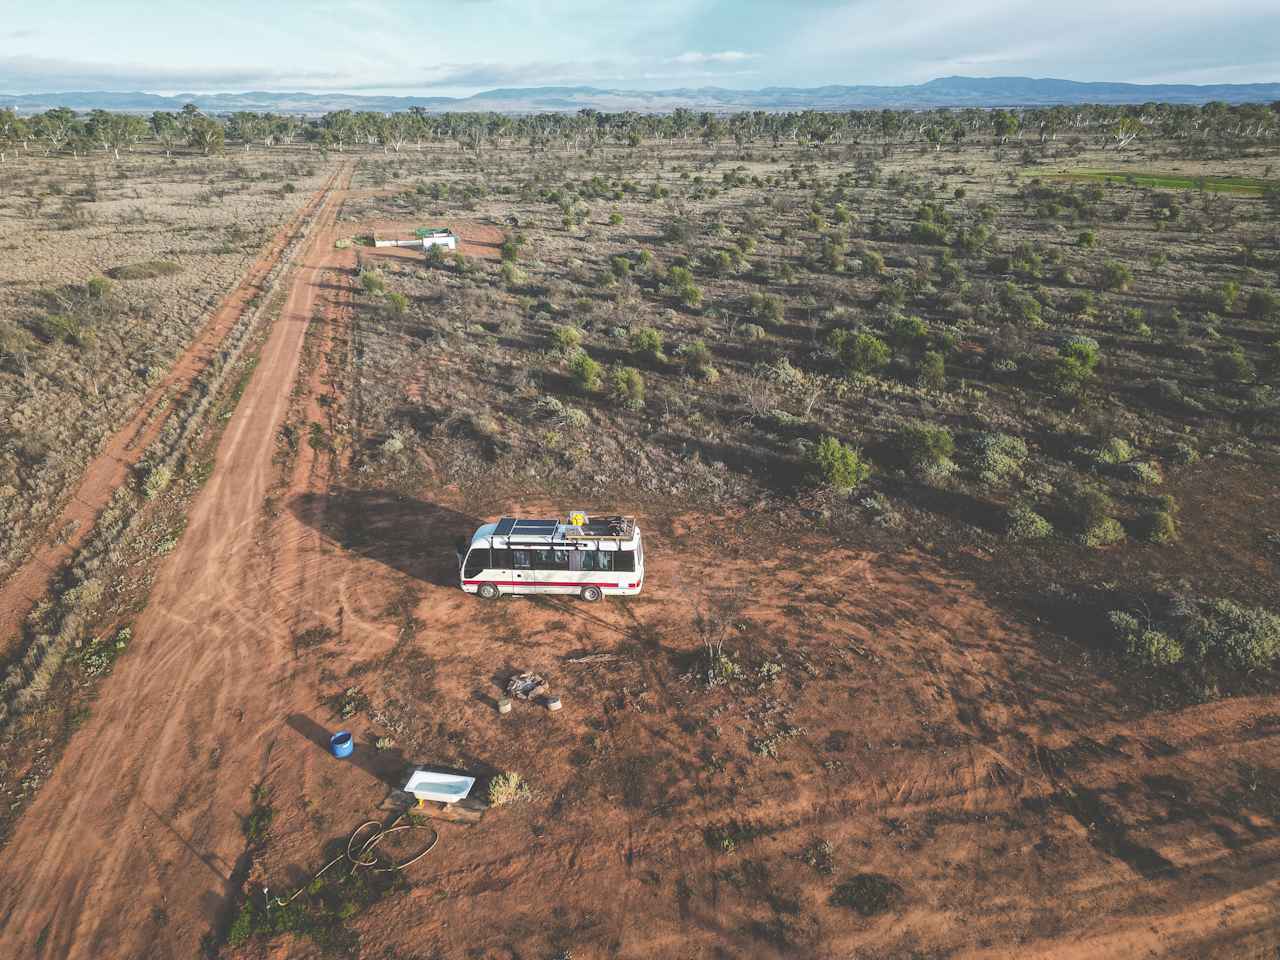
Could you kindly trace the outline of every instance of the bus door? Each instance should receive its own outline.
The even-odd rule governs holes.
[[[503,592],[511,592],[515,589],[510,585],[513,579],[511,570],[512,558],[512,553],[511,549],[495,548],[491,552],[491,557],[483,579],[497,583]]]
[[[503,578],[511,582],[511,592],[518,594],[525,594],[535,592],[532,585],[533,579],[533,559],[534,551],[530,549],[514,549],[509,550],[510,560],[510,576]]]

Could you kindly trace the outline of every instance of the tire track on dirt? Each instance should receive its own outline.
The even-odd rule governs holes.
[[[149,604],[135,625],[135,645],[104,684],[94,714],[72,739],[52,776],[16,828],[0,876],[0,954],[13,957],[193,956],[231,894],[232,869],[244,849],[238,813],[248,807],[250,786],[263,776],[290,688],[288,631],[263,588],[268,559],[252,535],[274,472],[273,454],[322,275],[333,250],[331,229],[352,170],[348,164],[324,196],[290,282],[290,295],[262,350],[258,366],[220,442],[212,474],[194,503],[185,536],[158,572]],[[163,903],[163,924],[152,910]]]
[[[90,461],[65,505],[47,529],[54,532],[74,528],[73,534],[63,539],[52,533],[0,584],[0,650],[14,638],[32,607],[46,595],[62,566],[88,538],[100,514],[163,427],[176,404],[164,402],[182,396],[214,358],[220,345],[254,297],[264,293],[266,281],[295,237],[333,189],[340,172],[336,172],[274,236],[237,286],[226,296],[186,350],[175,360],[166,377],[147,392],[130,420],[110,435],[100,453]]]

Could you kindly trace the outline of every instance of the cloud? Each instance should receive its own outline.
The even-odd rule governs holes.
[[[366,64],[344,63],[342,69],[293,71],[251,67],[196,68],[96,62],[29,56],[0,56],[0,91],[17,94],[100,90],[104,91],[195,92],[262,90],[285,91],[481,89],[508,86],[583,85],[625,81],[630,73],[624,62],[616,60],[506,62],[434,62],[419,66],[399,65],[378,70]]]
[[[415,81],[418,86],[445,87],[541,86],[588,82],[588,77],[599,83],[602,79],[622,79],[622,67],[617,61],[609,60],[582,61],[506,63],[486,62],[436,64],[429,69],[425,78]]]
[[[0,57],[0,90],[13,93],[94,90],[178,89],[191,90],[237,87],[242,89],[262,86],[279,87],[283,85],[324,86],[347,79],[342,74],[329,71],[279,71],[250,67],[199,68],[108,63],[30,56]]]
[[[38,36],[38,31],[31,29],[17,29],[4,34],[5,39],[14,40],[30,39]]]
[[[727,50],[720,52],[708,52],[689,51],[672,58],[672,62],[687,65],[710,64],[727,64],[736,63],[757,58],[759,54],[745,52],[733,50]]]

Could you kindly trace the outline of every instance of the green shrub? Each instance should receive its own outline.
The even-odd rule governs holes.
[[[1000,291],[1000,302],[1003,312],[1013,321],[1034,328],[1043,327],[1041,303],[1033,295],[1023,290],[1013,283],[1005,283]]]
[[[908,464],[915,468],[934,466],[938,465],[950,458],[954,451],[954,439],[947,428],[922,422],[916,422],[907,425],[900,430],[898,436],[898,446]]]
[[[1088,336],[1076,334],[1068,337],[1059,348],[1059,355],[1063,357],[1073,359],[1090,372],[1095,370],[1101,359],[1099,345],[1097,341]]]
[[[1048,368],[1048,386],[1058,397],[1078,397],[1093,377],[1093,372],[1073,357],[1060,357],[1054,357]]]
[[[1059,353],[1050,363],[1048,373],[1048,381],[1051,388],[1061,396],[1077,396],[1094,376],[1094,372],[1100,358],[1097,343],[1087,336],[1072,336],[1059,349]]]
[[[1129,462],[1135,456],[1135,452],[1129,442],[1122,438],[1114,437],[1107,440],[1100,449],[1094,452],[1094,458],[1099,464],[1116,465]]]
[[[1163,475],[1157,464],[1150,461],[1138,461],[1127,465],[1128,472],[1135,482],[1148,486],[1156,486],[1163,483]]]
[[[1006,536],[1011,540],[1017,542],[1032,542],[1046,539],[1052,536],[1054,531],[1050,522],[1028,506],[1018,505],[1008,512]]]
[[[860,451],[856,447],[847,446],[834,437],[828,435],[823,437],[813,449],[810,458],[810,464],[817,477],[824,483],[840,493],[848,493],[866,481],[870,474],[870,466],[862,459]]]
[[[752,323],[743,324],[738,330],[745,341],[754,342],[765,339],[767,335],[765,330],[762,326]]]
[[[941,225],[933,222],[923,221],[917,221],[912,224],[911,231],[911,240],[916,243],[934,245],[946,245],[948,240],[946,229]]]
[[[875,374],[887,366],[892,355],[889,346],[885,341],[870,333],[854,333],[844,330],[835,330],[828,338],[828,344],[838,356],[847,370],[858,373]]]
[[[603,377],[603,368],[583,350],[579,349],[572,357],[570,361],[570,368],[573,379],[578,388],[586,392],[594,392],[602,387]]]
[[[927,326],[922,319],[916,316],[898,315],[892,321],[890,327],[890,336],[894,343],[904,347],[913,347],[927,338],[928,332]]]
[[[1164,631],[1142,627],[1137,618],[1123,611],[1114,610],[1107,613],[1114,633],[1129,658],[1146,667],[1158,667],[1171,666],[1183,660],[1184,652],[1179,641]]]
[[[1085,546],[1094,547],[1112,544],[1124,539],[1125,535],[1123,526],[1115,518],[1107,517],[1097,523],[1085,529],[1078,537],[1079,542]]]
[[[1118,261],[1110,260],[1104,263],[1099,276],[1099,287],[1104,290],[1120,292],[1126,290],[1132,282],[1132,274],[1128,267]]]
[[[1255,290],[1250,296],[1247,302],[1246,313],[1249,319],[1259,322],[1265,322],[1274,320],[1280,316],[1280,298],[1275,293],[1265,290]]]
[[[1021,465],[1028,455],[1028,449],[1025,442],[1020,438],[1001,433],[982,433],[974,440],[977,453],[974,465],[977,471],[979,480],[985,484],[992,485],[1000,484],[1021,473]]]
[[[942,353],[935,351],[926,351],[922,357],[918,366],[918,381],[921,386],[933,390],[942,390],[946,384],[946,374],[945,361]]]
[[[624,366],[618,366],[611,369],[609,384],[611,397],[618,403],[631,410],[639,410],[644,408],[644,391],[645,387],[643,377],[639,371],[632,367]]]
[[[86,284],[86,293],[90,298],[99,300],[104,299],[108,296],[112,288],[112,282],[105,277],[93,277]]]
[[[392,313],[396,315],[402,315],[406,313],[408,306],[408,299],[404,294],[397,292],[391,292],[386,295],[386,302],[387,306]]]
[[[1164,510],[1159,510],[1145,514],[1140,518],[1140,522],[1143,538],[1149,542],[1159,544],[1167,544],[1175,542],[1179,536],[1177,523],[1172,513]]]
[[[613,226],[618,226],[623,224],[624,218],[620,212],[616,211],[610,213],[608,220],[609,224]]]
[[[1064,506],[1076,521],[1077,529],[1083,531],[1109,517],[1113,509],[1113,503],[1109,495],[1099,487],[1090,483],[1080,483],[1068,489]]]
[[[680,345],[677,352],[682,359],[687,371],[704,379],[714,380],[716,376],[715,369],[712,364],[713,356],[709,348],[702,339],[694,339]]]
[[[1262,608],[1249,608],[1227,599],[1219,599],[1204,604],[1188,626],[1188,638],[1196,645],[1201,656],[1216,654],[1221,656],[1232,666],[1245,670],[1259,669],[1268,665],[1280,656],[1280,617]]]
[[[1230,313],[1235,304],[1240,292],[1240,285],[1231,279],[1211,288],[1202,288],[1198,293],[1198,298],[1205,308],[1217,314],[1226,314]]]
[[[500,269],[500,275],[504,283],[509,287],[518,287],[524,285],[527,281],[527,277],[523,270],[521,270],[515,262],[507,260],[502,262]]]
[[[1213,372],[1219,380],[1230,382],[1248,381],[1253,379],[1255,372],[1254,366],[1245,355],[1243,349],[1237,345],[1228,350],[1228,352],[1216,355],[1212,361]]]
[[[753,318],[772,323],[779,323],[784,319],[785,307],[781,298],[775,295],[757,292],[752,292],[749,298],[749,309]]]
[[[652,327],[639,327],[632,330],[629,337],[630,348],[635,353],[650,360],[659,362],[665,359],[663,352],[663,339],[661,333]]]
[[[582,340],[582,331],[575,327],[570,325],[557,325],[552,329],[551,336],[554,348],[563,355],[569,356],[579,350]]]
[[[1077,238],[1079,246],[1086,248],[1091,248],[1095,246],[1097,242],[1097,235],[1095,231],[1091,230],[1085,230],[1080,233]]]
[[[1088,546],[1100,546],[1116,542],[1124,537],[1123,527],[1111,516],[1113,509],[1113,500],[1103,489],[1092,483],[1079,483],[1066,491],[1063,510],[1070,515],[1079,542]]]
[[[361,270],[359,277],[361,285],[364,290],[367,294],[374,295],[381,294],[385,288],[385,282],[380,272],[371,269]]]
[[[688,307],[695,308],[702,303],[702,293],[696,285],[692,273],[687,267],[674,266],[668,271],[667,284],[669,292]]]

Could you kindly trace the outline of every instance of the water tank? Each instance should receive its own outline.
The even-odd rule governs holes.
[[[339,731],[332,736],[330,740],[330,748],[332,753],[335,757],[342,758],[348,757],[352,754],[354,747],[354,741],[350,732],[344,731]]]

